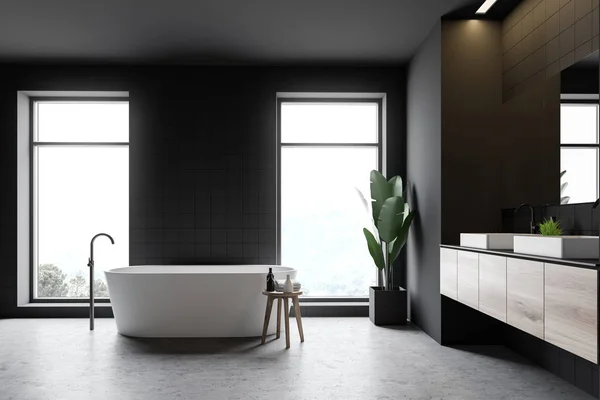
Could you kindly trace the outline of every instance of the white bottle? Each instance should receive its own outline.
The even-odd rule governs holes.
[[[290,275],[288,274],[285,282],[283,286],[283,292],[286,293],[292,293],[293,291],[293,283],[291,279],[290,280]]]

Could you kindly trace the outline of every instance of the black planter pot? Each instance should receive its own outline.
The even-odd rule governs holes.
[[[373,324],[378,325],[397,325],[406,324],[407,320],[407,291],[403,288],[394,288],[394,290],[386,290],[382,287],[370,287],[369,296],[369,317]]]

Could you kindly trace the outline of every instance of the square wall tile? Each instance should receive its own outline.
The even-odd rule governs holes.
[[[560,21],[558,12],[547,19],[544,25],[546,36],[546,41],[548,41],[556,37],[560,34]]]
[[[546,19],[546,3],[545,1],[541,1],[534,9],[533,11],[534,15],[534,27],[538,27],[543,24]]]
[[[562,57],[573,51],[574,51],[575,47],[574,42],[575,44],[575,30],[573,26],[572,26],[561,33],[559,37],[560,45],[560,56]],[[562,64],[561,67],[562,69]]]
[[[559,60],[560,56],[560,38],[556,37],[547,43],[545,47],[546,56],[545,60],[547,65],[549,65]]]
[[[591,40],[593,36],[593,32],[592,13],[590,13],[575,23],[575,40],[574,44],[575,48],[579,47],[586,42]]]
[[[574,2],[575,13],[574,11],[575,22],[579,20],[592,11],[592,0],[573,0]]]
[[[534,27],[534,13],[535,12],[531,11],[523,17],[522,22],[523,35],[524,37],[528,35],[533,31]]]
[[[545,0],[546,8],[546,18],[548,18],[558,12],[560,8],[560,0]]]
[[[570,1],[560,9],[559,13],[560,23],[560,28],[561,32],[565,30],[573,25],[575,21],[574,12],[574,1]]]

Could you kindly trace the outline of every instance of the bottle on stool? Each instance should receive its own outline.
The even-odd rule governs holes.
[[[266,281],[266,291],[270,292],[274,292],[275,290],[275,280],[274,275],[272,272],[272,268],[269,268],[269,271],[267,275]]]
[[[285,282],[283,288],[283,292],[286,293],[293,293],[293,284],[290,278],[290,275],[288,274]]]

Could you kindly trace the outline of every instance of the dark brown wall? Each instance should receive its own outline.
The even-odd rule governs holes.
[[[543,204],[557,202],[559,193],[560,87],[559,77],[552,77],[508,102],[503,103],[502,88],[502,27],[500,23],[480,21],[446,21],[442,26],[442,240],[443,244],[459,244],[459,232],[492,232],[501,230],[501,209],[522,203]]]
[[[418,213],[409,239],[407,259],[411,320],[437,340],[446,344],[471,343],[497,343],[502,340],[497,334],[501,330],[496,322],[439,296],[439,244],[458,244],[460,232],[495,232],[502,228],[501,209],[527,202],[537,204],[557,202],[559,194],[559,131],[560,83],[557,77],[542,82],[507,103],[503,102],[502,77],[502,26],[499,22],[473,21],[443,21],[422,45],[409,67],[407,101],[407,176],[413,187],[412,202]]]

